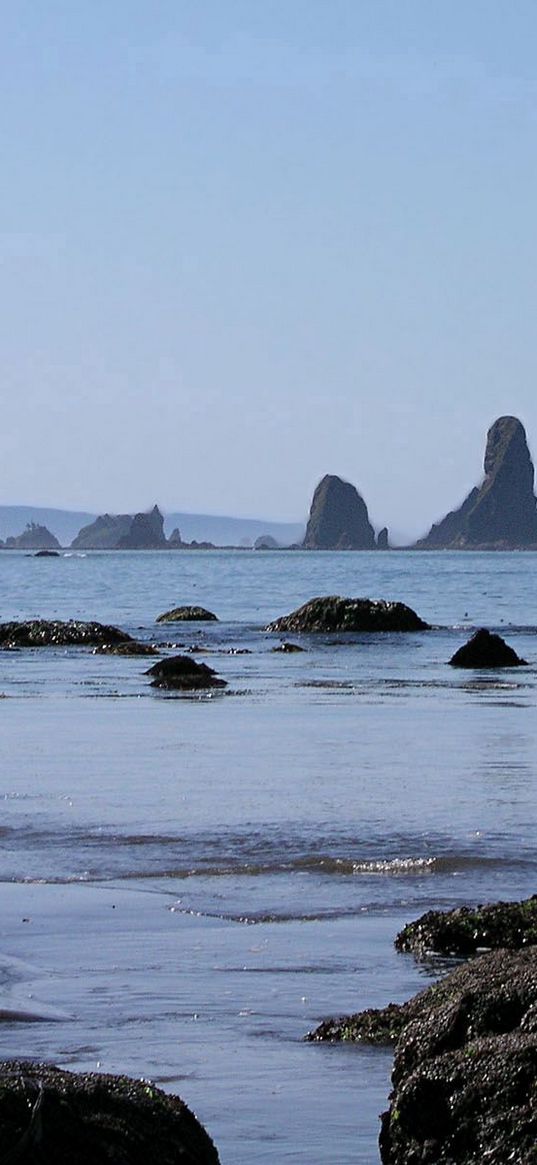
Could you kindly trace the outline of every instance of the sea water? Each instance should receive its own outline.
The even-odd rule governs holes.
[[[202,1120],[218,1146],[223,1165],[283,1163],[374,1165],[378,1160],[378,1115],[386,1106],[392,1057],[388,1049],[305,1043],[304,1036],[324,1017],[403,1000],[432,981],[443,966],[396,953],[392,941],[402,925],[427,909],[526,896],[536,889],[537,637],[536,589],[537,557],[533,554],[222,552],[74,554],[38,559],[14,552],[0,554],[1,618],[81,618],[112,622],[166,652],[193,650],[228,682],[225,689],[191,697],[152,689],[145,671],[151,659],[93,655],[89,650],[53,648],[0,652],[0,963],[2,1058],[28,1056],[70,1068],[141,1075],[182,1096]],[[322,593],[407,601],[434,629],[416,634],[283,636],[265,632],[267,621]],[[512,672],[464,672],[446,666],[453,653],[480,624],[501,632],[529,664]],[[155,624],[158,613],[190,602],[209,607],[220,621],[203,624]],[[272,651],[286,637],[306,650],[288,655]]]

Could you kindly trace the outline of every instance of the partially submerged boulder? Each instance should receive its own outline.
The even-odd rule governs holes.
[[[428,911],[415,921],[408,924],[396,936],[395,945],[399,951],[411,952],[420,957],[430,953],[468,957],[480,950],[501,948],[518,949],[537,943],[537,894],[527,899],[516,902],[500,902],[474,907],[462,906],[450,911]]]
[[[98,1165],[144,1165],[155,1160],[160,1165],[218,1165],[219,1157],[213,1142],[193,1113],[178,1096],[167,1094],[148,1081],[119,1076],[89,1073],[76,1074],[43,1064],[21,1061],[8,1061],[0,1064],[0,1137],[3,1161],[19,1165]]]
[[[145,674],[152,676],[152,686],[165,689],[189,691],[225,687],[227,682],[220,678],[211,667],[204,663],[197,663],[191,656],[183,655],[177,655],[162,660],[152,666]]]
[[[413,1162],[447,1165],[505,1165],[508,1161],[528,1165],[536,1161],[537,1129],[537,962],[534,949],[513,953],[502,950],[483,955],[462,966],[422,994],[420,1014],[403,1027],[396,1050],[392,1079],[393,1087],[389,1111],[383,1114],[379,1144],[383,1165],[409,1165]]]
[[[93,647],[106,644],[115,645],[135,642],[130,635],[111,625],[106,625],[93,621],[88,622],[77,620],[68,621],[35,619],[34,620],[0,623],[0,648],[55,646],[82,646]]]
[[[450,666],[472,669],[492,669],[510,667],[525,666],[527,661],[518,656],[514,649],[507,644],[501,636],[490,632],[482,627],[471,638],[467,643],[457,650],[449,661]]]
[[[108,643],[95,647],[93,653],[120,656],[130,656],[134,657],[145,656],[155,656],[160,654],[154,645],[147,643],[143,643],[133,640],[128,642],[123,642],[118,644]]]
[[[365,598],[346,598],[338,596],[327,596],[312,599],[288,615],[279,618],[269,624],[265,630],[281,632],[326,632],[385,632],[416,631],[428,629],[428,625],[409,607],[403,603]]]
[[[192,621],[217,621],[217,615],[201,606],[191,605],[186,605],[174,608],[160,615],[156,619],[157,623]]]
[[[275,653],[291,654],[296,653],[302,653],[306,650],[299,645],[289,641],[285,641],[271,649]]]

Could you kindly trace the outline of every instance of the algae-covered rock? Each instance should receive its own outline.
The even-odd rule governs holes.
[[[226,681],[220,678],[211,667],[206,664],[196,662],[191,656],[177,655],[160,661],[149,668],[146,674],[152,676],[152,686],[164,689],[190,691],[195,690],[226,687]]]
[[[403,603],[365,598],[346,598],[338,596],[326,596],[312,599],[288,615],[278,618],[267,626],[266,631],[313,633],[311,632],[385,632],[416,631],[428,629],[428,625],[409,607]]]
[[[491,669],[509,667],[525,666],[526,662],[507,644],[501,636],[490,632],[486,629],[480,628],[467,643],[457,650],[449,661],[450,666],[472,669]]]
[[[160,615],[156,619],[156,623],[194,621],[217,621],[217,616],[212,612],[201,606],[191,605],[186,605],[174,608]]]
[[[105,644],[113,645],[133,643],[132,637],[115,626],[102,624],[94,621],[89,622],[77,620],[68,621],[35,619],[34,620],[0,623],[0,648],[55,646],[84,646],[93,647]]]
[[[7,1165],[118,1165],[148,1165],[151,1161],[163,1165],[218,1165],[219,1157],[213,1142],[193,1113],[179,1097],[165,1093],[148,1081],[119,1076],[89,1073],[76,1074],[43,1064],[21,1061],[8,1061],[0,1064],[0,1137],[2,1161]]]
[[[419,956],[433,952],[441,954],[467,957],[473,955],[481,948],[495,948],[518,949],[537,943],[537,894],[527,899],[516,902],[500,902],[475,907],[463,906],[450,911],[428,911],[414,922],[408,923],[396,937],[395,946],[399,951],[412,952]]]

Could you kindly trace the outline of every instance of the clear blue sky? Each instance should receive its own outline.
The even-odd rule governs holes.
[[[0,345],[2,396],[0,501],[116,511],[147,506],[297,520],[306,515],[314,485],[326,471],[356,483],[375,521],[407,535],[420,534],[480,479],[486,427],[503,412],[519,415],[537,454],[536,297],[537,263],[537,5],[531,0],[95,0],[21,0],[2,7],[0,48],[1,206]]]

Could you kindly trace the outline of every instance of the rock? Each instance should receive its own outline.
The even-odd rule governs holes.
[[[134,515],[129,530],[120,537],[117,545],[117,549],[133,550],[158,549],[164,548],[167,544],[164,532],[164,519],[156,504],[149,513],[138,513]]]
[[[389,539],[388,528],[384,527],[378,534],[377,539],[377,549],[382,550],[389,550]]]
[[[152,686],[166,689],[188,691],[213,688],[226,686],[226,681],[217,676],[214,670],[206,664],[194,661],[191,656],[179,655],[159,661],[144,673],[153,677]]]
[[[495,949],[499,948],[518,949],[537,943],[537,895],[518,902],[499,902],[474,908],[463,906],[450,911],[429,911],[414,922],[407,924],[396,937],[395,946],[399,951],[411,952],[421,957],[432,952],[444,955],[468,957],[483,948]]]
[[[303,545],[304,549],[323,550],[352,550],[375,549],[375,532],[369,521],[367,508],[365,503],[354,486],[335,475],[325,475],[316,488],[313,497]]]
[[[172,548],[183,548],[185,544],[182,539],[181,534],[179,528],[175,527],[170,536],[168,541],[168,545]]]
[[[106,514],[99,517],[93,522],[81,529],[71,545],[73,549],[82,550],[96,549],[101,550],[115,550],[121,537],[129,532],[132,522],[132,515],[127,514],[119,515]]]
[[[59,552],[55,550],[40,550],[35,553],[33,557],[37,558],[52,557],[60,557]]]
[[[218,1165],[218,1153],[211,1139],[192,1112],[178,1096],[167,1094],[148,1081],[94,1073],[76,1074],[44,1064],[21,1061],[8,1061],[0,1064],[0,1134],[3,1160],[23,1165],[92,1165],[143,1165],[156,1161],[161,1165]]]
[[[217,616],[210,611],[200,606],[181,606],[170,610],[160,615],[156,619],[157,623],[192,621],[217,621]]]
[[[312,599],[296,610],[270,623],[265,630],[283,632],[370,632],[415,631],[428,629],[428,625],[410,608],[403,603],[363,598],[344,598],[337,596],[326,596]]]
[[[279,544],[273,536],[266,534],[258,537],[254,543],[254,550],[274,550],[279,549]]]
[[[379,1143],[383,1165],[480,1165],[485,1160],[492,1165],[505,1165],[509,1160],[520,1165],[533,1165],[537,1130],[537,965],[536,948],[514,953],[502,950],[484,954],[463,965],[404,1004],[374,1009],[322,1023],[307,1039],[396,1044],[389,1112],[383,1113]]]
[[[290,642],[284,642],[272,648],[272,652],[287,653],[287,654],[304,652],[305,649],[297,644]]]
[[[94,648],[93,654],[103,654],[121,656],[157,656],[159,653],[154,645],[146,643],[142,643],[132,640],[133,641],[116,644],[106,643]]]
[[[464,668],[482,668],[491,669],[508,667],[525,666],[526,662],[505,642],[501,636],[492,633],[485,629],[479,629],[464,646],[458,649],[449,661],[450,666]]]
[[[69,621],[30,620],[30,621],[0,623],[0,648],[55,646],[85,646],[92,647],[105,644],[112,645],[133,643],[132,637],[116,627],[95,622]]]
[[[495,421],[488,432],[484,464],[485,477],[481,486],[472,490],[461,506],[431,528],[427,536],[416,544],[419,549],[451,548],[456,549],[509,549],[537,545],[537,512],[534,491],[534,469],[528,448],[524,427],[516,417],[504,416]]]
[[[383,1114],[380,1146],[383,1165],[408,1165],[419,1162],[437,1165],[505,1165],[509,1161],[524,1165],[534,1162],[537,1137],[537,960],[535,948],[515,953],[502,950],[483,955],[462,966],[415,998],[420,1010],[403,1026],[396,1049],[389,1111]]]
[[[31,522],[27,524],[23,533],[17,536],[7,538],[4,545],[5,549],[22,549],[48,551],[56,550],[60,549],[60,544],[57,538],[44,526]]]

